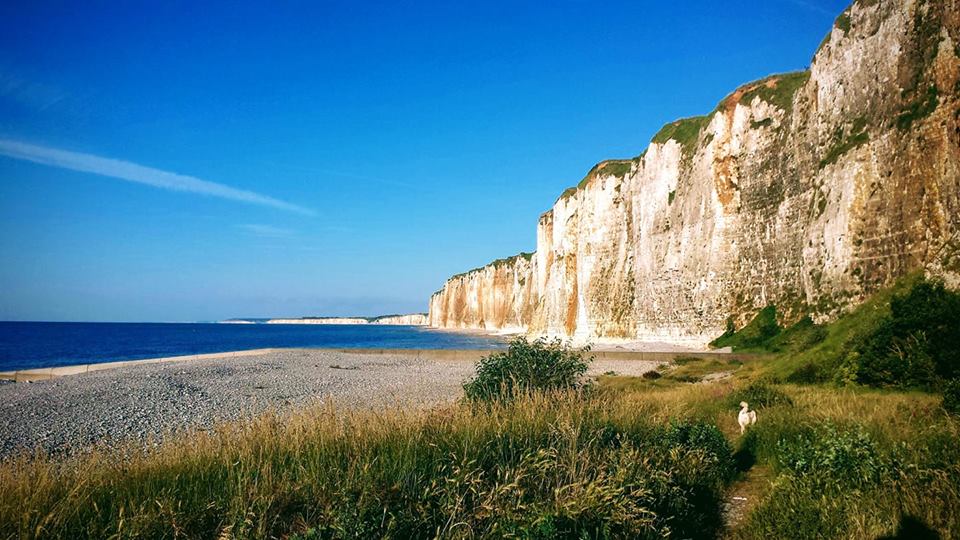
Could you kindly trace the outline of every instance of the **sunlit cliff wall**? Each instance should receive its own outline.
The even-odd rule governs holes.
[[[920,269],[954,278],[960,270],[960,28],[959,0],[895,1],[859,0],[840,16],[806,72],[769,77],[737,89],[706,116],[680,120],[665,126],[641,156],[631,159],[600,162],[576,188],[568,189],[537,222],[537,252],[508,258],[452,278],[430,299],[429,324],[438,327],[521,331],[583,339],[616,338],[663,341],[700,346],[724,332],[728,319],[739,327],[767,304],[775,304],[787,324],[809,313],[817,320],[830,319],[905,273]]]

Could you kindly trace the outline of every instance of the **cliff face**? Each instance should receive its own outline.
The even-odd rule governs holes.
[[[427,314],[419,313],[414,314],[398,315],[392,315],[377,317],[371,322],[372,324],[391,325],[405,325],[422,326],[427,324]]]
[[[960,0],[859,0],[841,15],[814,58],[809,71],[771,77],[740,87],[707,116],[681,120],[665,126],[639,158],[600,162],[576,188],[568,189],[538,221],[536,253],[504,259],[450,279],[430,300],[429,324],[440,327],[522,331],[587,339],[624,338],[702,345],[724,332],[729,320],[739,327],[767,304],[775,304],[788,324],[809,313],[816,320],[829,319],[911,270],[921,269],[956,277],[960,265]]]

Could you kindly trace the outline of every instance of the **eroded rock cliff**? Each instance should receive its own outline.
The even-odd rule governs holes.
[[[429,324],[440,327],[514,330],[587,339],[619,338],[703,345],[723,332],[729,321],[739,327],[765,306],[774,303],[787,323],[809,314],[819,320],[829,319],[905,273],[918,269],[955,276],[960,269],[960,21],[960,0],[858,0],[839,17],[813,59],[809,71],[768,77],[737,89],[706,116],[678,120],[662,128],[642,155],[632,159],[600,162],[575,188],[569,188],[537,222],[537,252],[504,259],[451,278],[430,299]]]

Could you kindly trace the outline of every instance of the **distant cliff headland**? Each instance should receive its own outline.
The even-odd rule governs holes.
[[[306,324],[349,325],[363,324],[380,325],[399,325],[422,326],[427,324],[427,313],[415,313],[413,314],[395,314],[372,317],[303,317],[299,318],[247,319],[230,319],[219,322],[226,324]]]
[[[702,346],[729,330],[742,327],[764,308],[773,305],[785,324],[809,317],[816,322],[830,321],[906,274],[919,270],[942,276],[956,287],[960,273],[960,24],[955,2],[882,2],[859,0],[841,14],[817,51],[808,70],[767,77],[738,88],[706,115],[677,120],[664,126],[640,156],[599,162],[577,186],[567,189],[537,222],[536,251],[507,258],[450,278],[429,301],[429,324],[436,327],[518,331],[595,340],[612,339],[647,340]]]

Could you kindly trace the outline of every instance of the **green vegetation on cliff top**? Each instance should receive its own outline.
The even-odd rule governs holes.
[[[757,97],[789,113],[792,109],[794,97],[797,91],[805,85],[810,77],[810,70],[806,70],[769,76],[743,86],[738,92],[742,92],[738,103],[745,105],[749,104]]]
[[[640,159],[641,156],[627,160],[620,159],[616,160],[606,160],[599,163],[592,167],[585,177],[575,186],[568,188],[562,192],[558,200],[564,200],[575,194],[579,190],[583,189],[595,178],[602,176],[621,178],[625,177],[632,169],[633,165]]]
[[[470,270],[457,274],[448,279],[448,281],[460,278],[485,269],[489,267],[496,268],[507,265],[512,265],[520,259],[528,261],[532,260],[535,252],[520,252],[518,254],[508,257],[495,260],[483,266],[474,268]],[[436,294],[443,290],[433,293]]]
[[[839,15],[835,21],[835,26],[844,32],[844,34],[848,33],[851,29],[851,20],[848,11],[845,11]]]
[[[698,116],[680,119],[665,125],[661,129],[653,138],[651,142],[658,144],[666,144],[669,140],[673,140],[681,145],[683,153],[688,156],[693,154],[700,134],[704,127],[708,125],[712,117],[712,115]]]

